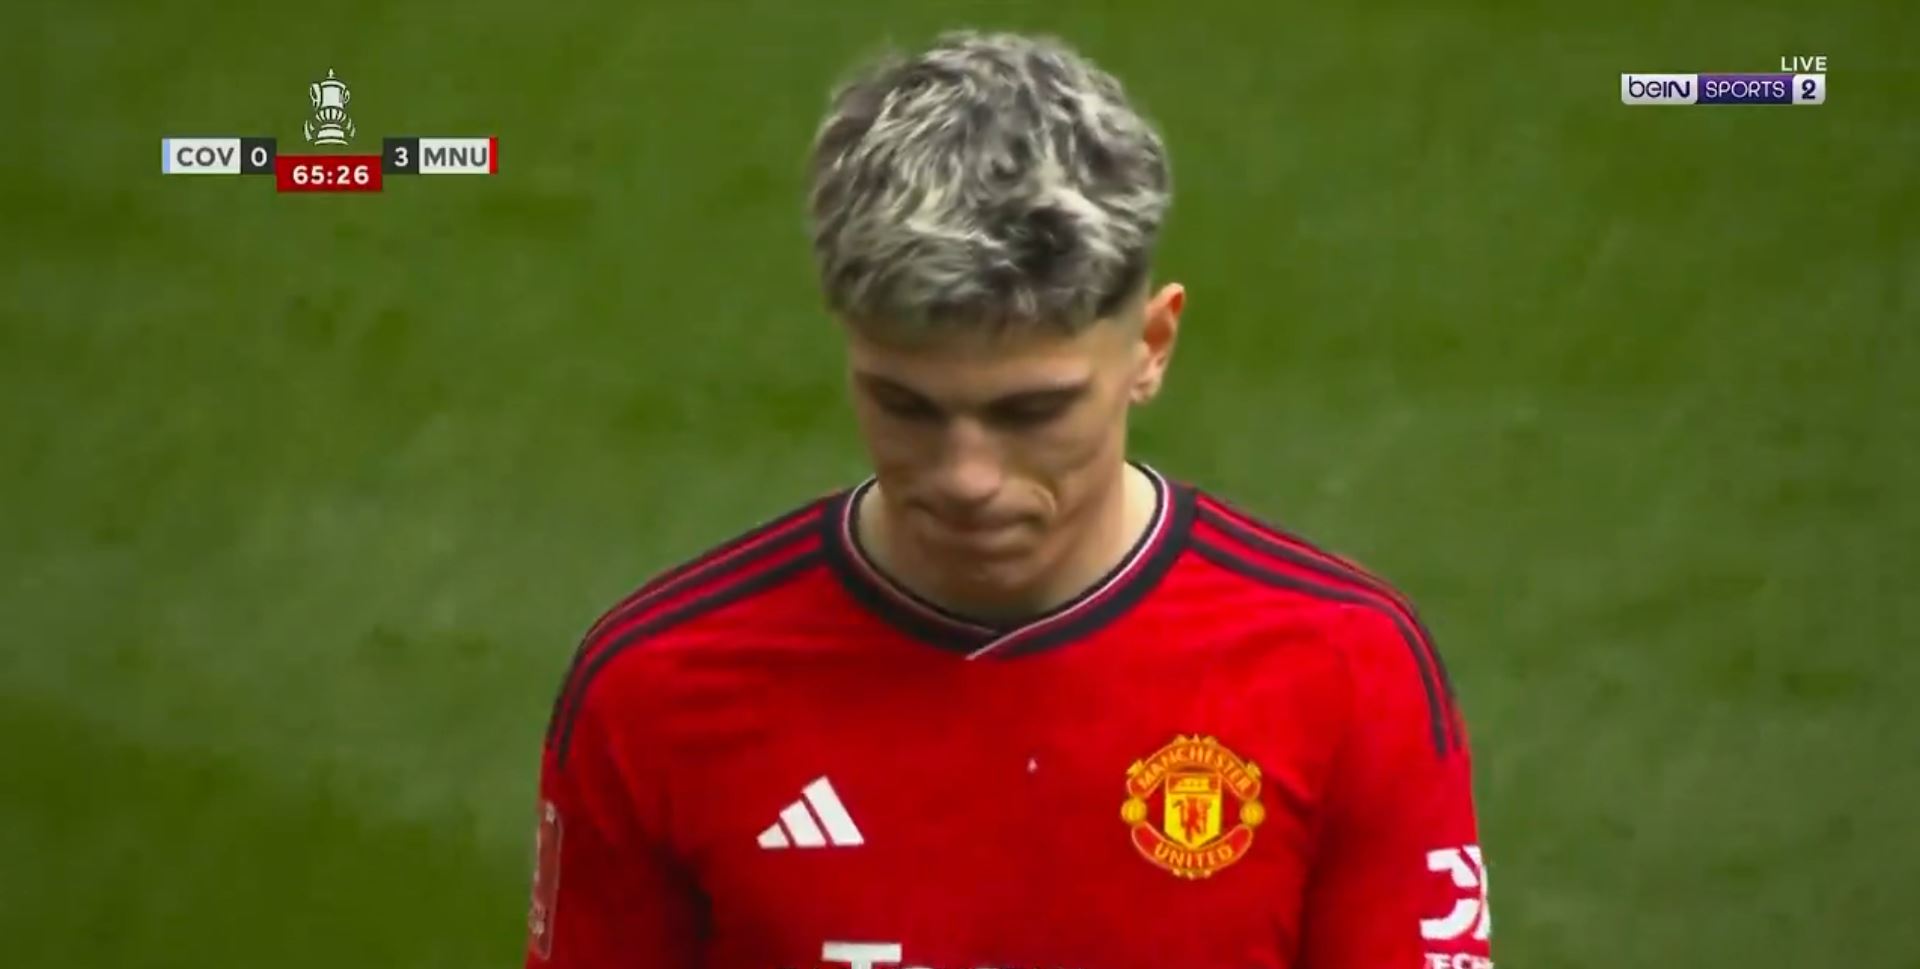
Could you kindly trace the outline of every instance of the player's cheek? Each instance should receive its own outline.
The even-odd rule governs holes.
[[[901,453],[906,440],[899,420],[890,416],[878,407],[861,399],[853,409],[857,428],[866,446],[877,460]]]
[[[936,466],[942,458],[943,442],[939,429],[930,425],[880,415],[866,428],[865,437],[876,475],[883,480],[905,481],[920,477]]]
[[[1111,429],[1094,408],[1087,408],[1066,415],[1047,427],[1022,434],[1010,441],[1007,450],[1009,463],[1014,473],[1039,483],[1052,493],[1056,504],[1075,504],[1107,465],[1102,459],[1120,444]]]

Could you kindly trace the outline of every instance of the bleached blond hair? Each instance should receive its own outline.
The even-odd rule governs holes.
[[[1133,108],[1116,79],[1055,38],[966,31],[945,34],[917,56],[888,55],[834,92],[811,151],[809,207],[815,262],[830,311],[854,324],[915,333],[943,327],[1047,327],[1072,332],[1112,315],[1140,291],[1170,202],[1171,170],[1160,134]]]

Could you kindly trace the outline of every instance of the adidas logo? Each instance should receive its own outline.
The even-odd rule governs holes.
[[[769,850],[780,850],[792,847],[809,848],[858,846],[864,843],[862,836],[828,779],[823,776],[804,787],[802,798],[793,802],[782,810],[779,821],[765,829],[758,837],[759,847]]]

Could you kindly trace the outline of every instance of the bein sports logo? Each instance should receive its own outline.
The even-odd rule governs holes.
[[[1487,875],[1481,848],[1477,845],[1439,849],[1427,853],[1428,871],[1449,875],[1454,887],[1462,893],[1448,914],[1440,918],[1421,920],[1422,937],[1429,941],[1453,941],[1467,937],[1470,931],[1472,940],[1483,941],[1490,939],[1491,915],[1487,900]]]
[[[1621,98],[1624,105],[1690,105],[1698,102],[1698,74],[1621,74]]]

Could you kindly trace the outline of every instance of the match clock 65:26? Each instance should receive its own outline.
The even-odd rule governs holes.
[[[380,192],[382,185],[382,167],[380,156],[296,156],[280,155],[275,159],[277,190],[283,192]]]

